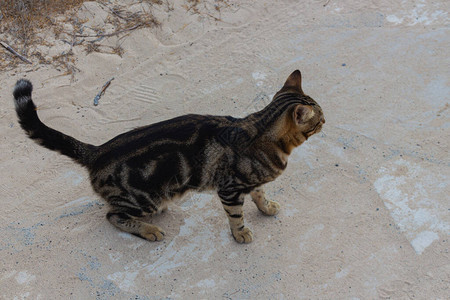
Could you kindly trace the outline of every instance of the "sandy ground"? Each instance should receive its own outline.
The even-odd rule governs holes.
[[[198,13],[188,11],[180,4],[155,6],[155,15],[161,22],[161,28],[137,30],[120,40],[125,51],[123,56],[101,53],[86,54],[82,48],[75,47],[77,72],[73,78],[49,65],[26,65],[0,74],[1,125],[0,178],[1,217],[0,234],[0,299],[7,299],[257,299],[448,299],[450,280],[449,238],[450,228],[449,84],[450,48],[448,1],[279,1],[243,1],[214,11],[212,1]],[[67,158],[43,148],[26,138],[16,121],[11,92],[16,80],[25,76],[35,84],[34,96],[41,118],[46,124],[89,143],[98,144],[132,128],[190,112],[240,116],[261,109],[281,86],[288,75],[297,68],[303,72],[303,90],[321,104],[327,121],[322,133],[312,138],[292,154],[286,172],[267,187],[267,194],[283,206],[277,217],[263,217],[250,200],[245,204],[246,222],[255,235],[250,245],[239,245],[232,239],[225,214],[215,194],[189,194],[154,221],[167,231],[164,242],[150,243],[116,230],[105,219],[107,208],[90,187],[86,171]],[[101,22],[107,13],[92,2],[79,11],[91,22]],[[113,76],[114,80],[96,107],[91,102],[103,84]],[[116,43],[119,38],[113,37],[101,43]],[[48,51],[63,51],[55,46]]]

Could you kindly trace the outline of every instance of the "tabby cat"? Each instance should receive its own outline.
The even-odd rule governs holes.
[[[109,222],[121,230],[151,241],[163,240],[164,233],[161,228],[143,221],[143,217],[163,211],[170,199],[181,196],[189,190],[216,190],[228,217],[232,235],[238,243],[249,243],[253,240],[252,232],[244,225],[243,210],[244,196],[249,193],[259,210],[266,215],[276,215],[281,207],[277,202],[267,200],[261,186],[279,176],[286,167],[289,154],[311,136],[320,131],[325,121],[321,107],[311,98],[303,93],[301,86],[301,73],[297,69],[288,78],[281,90],[276,93],[271,103],[262,110],[242,118],[190,114],[135,129],[120,135],[100,146],[86,144],[47,126],[40,121],[31,97],[33,84],[23,78],[17,82],[14,90],[15,106],[20,125],[30,137],[45,147],[70,157],[88,169],[93,189],[109,203],[110,209],[106,216]]]

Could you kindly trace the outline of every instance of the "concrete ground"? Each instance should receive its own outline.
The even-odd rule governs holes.
[[[106,53],[87,53],[75,47],[77,71],[72,79],[50,65],[23,65],[0,74],[0,109],[2,134],[0,148],[0,197],[2,201],[0,233],[0,299],[386,299],[448,299],[450,280],[449,238],[450,229],[449,82],[450,58],[449,1],[287,1],[228,1],[216,11],[212,0],[194,11],[185,9],[185,3],[154,5],[155,15],[162,23],[159,28],[136,30],[121,38],[111,37],[101,43],[120,43],[125,51],[123,57]],[[324,110],[326,121],[323,131],[309,140],[292,154],[286,172],[266,188],[268,196],[282,205],[277,217],[264,217],[249,200],[245,205],[246,224],[254,231],[254,241],[247,245],[239,245],[232,239],[225,214],[215,194],[189,194],[152,221],[166,230],[165,241],[152,243],[118,231],[105,220],[107,206],[91,189],[86,171],[67,158],[43,148],[26,138],[17,123],[11,95],[15,81],[23,76],[32,80],[40,117],[48,125],[89,143],[99,144],[129,129],[190,112],[242,116],[262,108],[296,68],[303,73],[303,90],[317,101]],[[89,22],[102,22],[103,8],[91,1],[79,11]],[[114,80],[96,107],[92,105],[93,98],[103,84],[113,76]]]

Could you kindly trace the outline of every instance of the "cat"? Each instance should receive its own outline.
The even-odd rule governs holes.
[[[13,91],[16,112],[21,126],[29,137],[48,149],[58,151],[86,167],[89,172],[92,188],[109,204],[110,209],[106,216],[110,223],[119,229],[150,241],[161,241],[164,237],[164,231],[157,226],[144,222],[142,218],[162,211],[166,207],[168,200],[180,197],[189,190],[216,190],[228,218],[232,236],[239,243],[250,243],[253,239],[253,233],[244,224],[243,210],[244,196],[249,194],[259,210],[264,214],[271,216],[278,213],[280,206],[277,202],[266,199],[262,185],[276,179],[286,168],[289,154],[314,134],[320,131],[325,121],[321,107],[302,91],[300,70],[296,70],[287,79],[283,87],[274,96],[272,101],[262,110],[241,118],[190,114],[135,129],[119,135],[100,146],[86,144],[47,126],[39,120],[32,97],[32,85],[30,81],[22,79],[17,82]]]

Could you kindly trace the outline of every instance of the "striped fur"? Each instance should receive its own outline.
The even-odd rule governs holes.
[[[106,218],[119,229],[151,241],[161,240],[165,235],[161,228],[142,221],[142,217],[157,213],[165,208],[169,200],[180,197],[189,190],[216,190],[229,220],[231,232],[237,243],[247,243],[253,240],[252,232],[244,225],[243,204],[245,195],[249,193],[260,211],[267,215],[275,215],[281,207],[277,202],[267,200],[261,186],[279,176],[286,167],[289,153],[312,135],[320,131],[325,120],[320,106],[312,99],[304,94],[301,88],[301,73],[297,70],[290,75],[282,89],[275,95],[271,103],[262,110],[240,119],[227,116],[186,115],[158,123],[138,128],[120,135],[100,146],[89,145],[48,127],[39,120],[34,103],[31,98],[32,86],[28,80],[19,80],[14,90],[15,105],[20,124],[27,134],[45,147],[68,156],[88,169],[93,189],[111,206]]]

